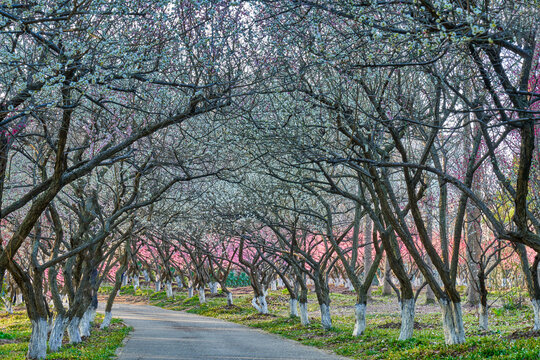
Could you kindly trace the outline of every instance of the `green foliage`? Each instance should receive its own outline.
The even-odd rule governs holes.
[[[235,288],[236,287],[241,287],[250,286],[250,280],[248,275],[244,272],[242,272],[237,275],[233,272],[230,272],[227,278],[226,283],[227,287]]]

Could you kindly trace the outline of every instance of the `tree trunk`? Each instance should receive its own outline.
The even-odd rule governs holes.
[[[166,284],[166,294],[167,298],[172,298],[174,295],[171,281],[167,281]]]
[[[531,301],[533,309],[534,315],[534,323],[533,330],[535,331],[539,331],[540,329],[540,299],[532,299]]]
[[[415,309],[415,303],[414,299],[403,299],[401,305],[401,325],[400,334],[398,340],[406,340],[412,337],[414,329]]]
[[[478,308],[479,318],[479,325],[480,329],[484,331],[488,331],[489,327],[488,318],[488,308],[487,306],[483,304],[479,304]]]
[[[263,295],[256,297],[253,298],[251,303],[254,308],[261,314],[268,314],[268,306],[266,300],[266,295],[263,294]]]
[[[210,282],[210,284],[209,285],[211,294],[216,295],[218,292],[218,283],[216,282]]]
[[[81,335],[79,330],[80,318],[76,316],[69,321],[69,322],[67,330],[68,330],[68,334],[70,341],[71,344],[76,344],[82,342]]]
[[[450,345],[461,344],[465,342],[465,336],[463,324],[463,320],[461,307],[461,303],[454,303],[448,300],[444,299],[438,300],[442,310],[443,327],[445,339],[445,344]]]
[[[467,280],[468,284],[467,291],[467,305],[477,307],[480,301],[480,294],[478,280],[478,273],[480,264],[482,231],[480,221],[481,214],[479,210],[471,205],[469,205],[467,211],[467,241],[466,245],[467,255],[467,274],[468,278]]]
[[[194,296],[193,287],[191,286],[189,287],[188,288],[188,298],[192,298]]]
[[[300,316],[301,324],[304,326],[306,326],[310,324],[308,313],[307,302],[302,302],[302,300],[300,300],[299,304]]]
[[[46,357],[47,347],[47,334],[48,326],[46,318],[38,318],[34,320],[31,320],[32,326],[32,331],[28,347],[27,359],[43,359]]]
[[[156,281],[155,284],[155,292],[160,292],[161,290],[161,281]]]
[[[373,262],[373,250],[372,227],[372,221],[367,215],[365,220],[364,237],[364,280],[367,276],[367,273],[371,267]],[[368,286],[366,293],[368,298],[371,297],[371,282]]]
[[[383,281],[383,286],[382,295],[385,296],[390,296],[392,293],[392,288],[388,280],[390,275],[391,268],[390,267],[390,263],[388,259],[388,256],[385,257],[385,262],[383,272],[384,270]]]
[[[122,285],[120,286],[124,287],[128,285],[129,278],[125,272],[122,276]]]
[[[84,313],[80,320],[79,325],[79,329],[81,337],[88,337],[90,336],[91,326],[92,310],[92,306],[89,306],[87,310]]]
[[[101,329],[105,329],[109,327],[111,323],[112,318],[112,314],[110,311],[106,311],[105,314],[104,319],[100,327]]]
[[[202,304],[206,303],[205,291],[204,287],[200,286],[198,290],[199,294],[199,303]]]
[[[355,306],[355,324],[352,336],[360,336],[365,332],[366,326],[366,304],[364,303],[357,303]]]
[[[231,292],[227,292],[226,294],[227,298],[227,304],[228,306],[232,306],[233,304],[233,296]]]
[[[329,304],[323,303],[321,303],[320,306],[321,319],[321,323],[322,327],[326,330],[330,330],[332,326],[332,322],[330,312],[330,308]]]
[[[64,335],[66,328],[68,324],[68,320],[64,315],[58,314],[55,319],[53,325],[49,338],[49,347],[51,352],[56,352],[61,348]]]
[[[133,285],[135,290],[137,290],[140,286],[140,281],[139,276],[138,274],[133,277]]]
[[[290,316],[291,317],[297,317],[298,315],[298,300],[294,298],[290,298],[289,302]]]

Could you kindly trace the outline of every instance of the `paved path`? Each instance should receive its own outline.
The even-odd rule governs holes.
[[[345,359],[277,336],[236,324],[220,320],[177,311],[166,310],[156,307],[144,305],[115,304],[113,308],[113,317],[121,318],[134,329],[119,356],[118,360],[158,359],[162,360],[177,359],[207,359],[211,360],[252,359],[330,360]]]

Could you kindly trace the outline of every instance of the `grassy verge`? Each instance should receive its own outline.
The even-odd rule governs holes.
[[[464,321],[467,337],[465,345],[445,346],[440,314],[426,311],[423,305],[417,305],[415,333],[412,339],[402,342],[398,341],[400,318],[395,301],[387,297],[375,296],[373,302],[367,308],[384,305],[392,309],[385,313],[372,313],[367,316],[368,329],[364,335],[358,338],[351,336],[354,325],[353,311],[354,295],[332,294],[333,330],[323,331],[318,320],[318,308],[315,297],[310,294],[309,307],[312,324],[304,328],[297,319],[288,317],[288,297],[286,291],[269,292],[268,301],[271,315],[264,316],[257,314],[250,304],[251,299],[249,295],[239,295],[235,297],[235,305],[229,308],[224,297],[207,297],[207,304],[199,305],[197,296],[188,300],[185,293],[177,293],[174,299],[167,299],[164,292],[154,293],[150,290],[138,290],[128,287],[121,290],[121,294],[140,296],[149,299],[150,304],[173,310],[179,310],[234,322],[261,329],[309,345],[332,351],[340,355],[358,359],[396,360],[433,359],[504,359],[509,360],[540,359],[540,341],[539,334],[530,331],[533,316],[530,308],[526,306],[517,307],[505,306],[494,308],[490,312],[490,332],[486,333],[478,330],[476,314],[465,311]],[[423,304],[421,298],[418,303]]]
[[[124,324],[119,320],[113,318],[110,328],[105,330],[100,330],[97,324],[101,323],[102,316],[98,314],[90,337],[86,339],[82,343],[75,345],[70,345],[66,343],[58,352],[48,354],[47,359],[55,359],[59,360],[70,359],[98,360],[110,359],[114,359],[116,349],[122,345],[122,341],[132,329]],[[5,314],[0,315],[0,359],[7,360],[17,360],[24,359],[28,348],[28,342],[30,338],[31,330],[30,322],[24,311],[16,311],[13,315]]]

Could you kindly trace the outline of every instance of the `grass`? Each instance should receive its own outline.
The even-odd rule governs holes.
[[[323,331],[318,318],[318,307],[314,294],[310,295],[308,308],[310,312],[312,324],[306,328],[301,325],[299,319],[288,317],[288,297],[285,291],[271,291],[268,298],[270,315],[260,315],[250,306],[251,298],[248,294],[235,296],[235,305],[231,307],[226,306],[226,298],[207,296],[207,303],[200,305],[197,296],[188,299],[185,292],[177,293],[174,299],[167,299],[164,292],[153,293],[149,294],[147,289],[135,291],[130,286],[121,290],[124,294],[144,296],[152,305],[221,319],[256,328],[323,349],[332,351],[339,355],[357,359],[390,360],[459,359],[469,360],[482,359],[540,359],[540,340],[537,333],[530,332],[533,314],[528,306],[514,307],[505,305],[490,310],[490,333],[481,332],[478,328],[476,314],[464,310],[464,324],[467,336],[466,344],[445,346],[440,314],[436,313],[421,313],[424,308],[422,298],[418,300],[416,322],[418,323],[413,338],[406,341],[398,341],[400,318],[394,299],[380,296],[374,291],[374,300],[368,304],[367,331],[360,337],[356,338],[351,335],[354,326],[353,309],[355,296],[344,294],[332,294],[331,306],[333,327],[330,331]],[[369,313],[370,306],[386,306],[391,309],[385,313]]]
[[[100,330],[97,324],[101,322],[102,316],[98,314],[90,337],[84,340],[82,343],[74,345],[65,344],[58,352],[48,354],[47,359],[54,359],[58,360],[71,359],[98,360],[113,359],[117,348],[121,346],[124,339],[132,329],[124,324],[121,320],[113,319],[110,328],[105,330]],[[0,315],[0,359],[5,360],[17,360],[24,359],[28,348],[28,342],[30,338],[31,330],[30,322],[24,311],[16,311],[13,315],[5,314]]]

